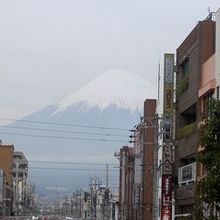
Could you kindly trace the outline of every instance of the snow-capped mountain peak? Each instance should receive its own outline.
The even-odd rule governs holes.
[[[142,112],[143,107],[143,103],[146,98],[155,98],[156,90],[155,86],[151,84],[137,75],[128,72],[111,69],[101,75],[74,93],[69,94],[55,104],[56,108],[54,114],[56,114],[65,111],[66,109],[75,105],[80,105],[84,109],[92,108],[93,107],[97,107],[101,110],[103,110],[109,106],[114,105],[120,109],[129,109],[131,112],[135,110]]]

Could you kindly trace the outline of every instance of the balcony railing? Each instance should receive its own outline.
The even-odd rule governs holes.
[[[196,162],[189,164],[185,166],[179,168],[178,171],[178,184],[180,185],[184,185],[184,184],[186,185],[190,183],[191,182],[195,182],[196,180]]]
[[[186,138],[190,136],[191,135],[196,132],[197,127],[197,123],[195,122],[193,123],[192,123],[181,128],[177,130],[176,137],[178,139]]]

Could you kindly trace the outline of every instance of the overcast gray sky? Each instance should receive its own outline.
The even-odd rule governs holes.
[[[219,0],[153,0],[50,0],[0,0],[0,117],[9,117],[18,118],[35,111],[58,100],[70,91],[75,91],[97,76],[110,68],[114,68],[136,73],[153,83],[156,83],[158,63],[162,58],[164,52],[175,52],[176,48],[198,22],[208,16],[208,7],[215,12],[220,6]]]

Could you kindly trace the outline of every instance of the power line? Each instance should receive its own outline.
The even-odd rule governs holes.
[[[44,170],[48,170],[63,171],[97,171],[106,172],[106,170],[104,169],[92,169],[76,168],[62,168],[48,167],[50,168],[46,167],[29,167],[29,169],[35,169]],[[117,171],[118,173],[118,169],[112,169],[109,171]]]
[[[85,162],[79,162],[63,161],[53,161],[43,160],[45,161],[41,160],[27,160],[28,162],[33,163],[40,163],[55,164],[59,164],[72,165],[70,164],[75,165],[85,165],[106,166],[106,165],[113,166],[117,166],[120,164],[112,163],[101,163]],[[9,161],[6,159],[2,159],[1,157],[0,161]]]
[[[8,135],[21,136],[32,137],[41,138],[58,139],[75,140],[92,141],[110,142],[119,142],[124,143],[129,141],[124,140],[110,139],[103,139],[87,138],[82,138],[72,137],[56,136],[40,135],[27,134],[21,133],[5,132],[0,132],[1,135]]]
[[[39,167],[29,166],[28,169],[31,170],[48,170],[63,171],[95,171],[106,172],[106,169],[102,168],[104,169],[94,169],[90,168],[92,169],[86,168],[67,168],[51,167]],[[108,170],[112,172],[117,171],[118,173],[118,169],[116,168]],[[4,169],[7,171],[11,172],[11,170],[9,169]]]
[[[81,162],[67,162],[63,161],[65,162],[59,161],[42,161],[28,160],[28,162],[35,163],[42,163],[57,164],[66,164],[81,165],[99,165],[103,166],[107,165],[116,166],[119,164],[103,163],[97,163]]]
[[[16,126],[7,125],[5,126],[0,126],[0,127],[7,128],[17,129],[32,130],[42,131],[53,132],[71,133],[76,134],[85,134],[90,135],[107,136],[124,137],[129,137],[126,135],[120,135],[116,134],[102,133],[86,132],[82,132],[66,130],[50,129],[38,128],[34,127],[30,127]]]
[[[72,179],[77,177],[73,176],[46,176],[32,175],[28,175],[28,178],[32,179],[34,178],[49,179],[61,178],[62,179]],[[111,181],[112,179],[117,180],[119,179],[118,174],[117,176],[113,175],[115,176],[110,176]],[[88,174],[87,176],[78,176],[77,179],[77,181],[80,177],[80,179],[84,179],[87,178]]]
[[[130,131],[129,129],[121,128],[112,127],[100,126],[83,125],[78,124],[62,123],[57,123],[45,121],[37,121],[29,120],[19,119],[5,118],[1,117],[0,120],[8,121],[19,122],[31,123],[40,124],[54,125],[59,126],[75,127],[88,128],[99,129],[112,130],[129,131]]]

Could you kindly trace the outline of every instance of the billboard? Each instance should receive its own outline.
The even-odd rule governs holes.
[[[164,99],[163,116],[163,138],[162,161],[162,177],[161,200],[161,220],[172,220],[172,194],[173,188],[172,183],[173,185],[172,168],[172,128],[173,122],[172,124],[173,112],[173,102],[174,72],[174,54],[165,54],[164,57],[164,96],[163,101]]]
[[[170,116],[171,116],[173,109],[173,92],[174,74],[174,54],[165,54],[164,57],[164,114],[169,117]]]
[[[172,175],[172,151],[171,153],[172,148],[170,147],[173,145],[168,144],[164,144],[163,147],[163,152],[162,156],[163,156],[162,160],[163,160],[162,170],[162,174],[165,175]]]
[[[173,188],[172,184],[173,180],[172,179],[172,175],[163,175],[162,178],[162,196],[161,203],[162,201],[161,208],[161,220],[171,220],[172,218],[172,192]]]
[[[194,181],[195,183],[196,179],[196,162],[195,162],[179,168],[178,173],[178,183],[179,185],[188,183]]]
[[[167,116],[168,115],[172,113],[173,107],[173,84],[165,84],[164,87],[164,114],[165,112]]]

